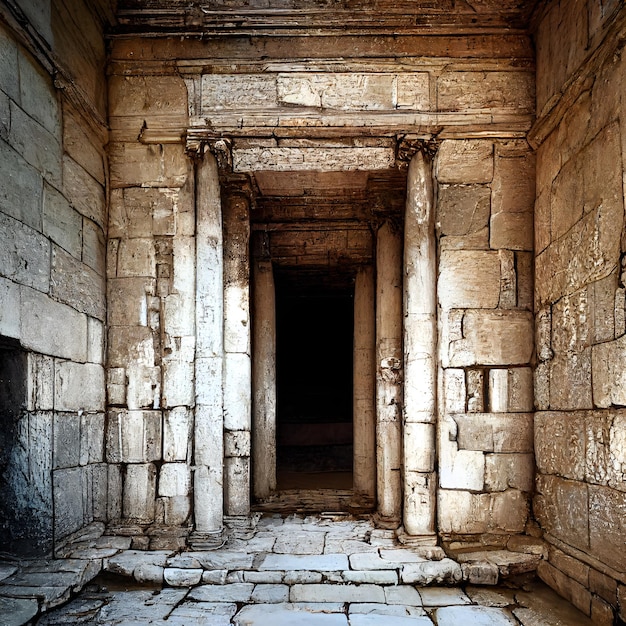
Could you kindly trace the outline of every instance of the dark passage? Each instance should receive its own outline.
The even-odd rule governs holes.
[[[277,471],[278,489],[352,489],[352,417],[353,286],[339,287],[308,285],[295,288],[277,282]]]

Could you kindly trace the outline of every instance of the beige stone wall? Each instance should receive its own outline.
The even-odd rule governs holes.
[[[191,457],[186,446],[193,400],[193,315],[188,315],[193,289],[193,164],[185,158],[181,138],[187,129],[232,137],[232,157],[235,173],[258,169],[278,171],[384,169],[395,166],[395,135],[444,131],[436,162],[437,237],[439,245],[440,360],[446,409],[441,413],[439,527],[445,535],[483,533],[501,535],[523,532],[528,516],[533,467],[532,442],[532,206],[534,195],[534,158],[524,138],[535,106],[532,52],[525,37],[452,38],[445,43],[428,38],[261,38],[251,46],[245,39],[114,41],[109,86],[111,138],[111,207],[109,239],[109,461],[127,465],[123,517],[183,524],[187,519]],[[171,457],[160,456],[160,440],[164,450],[178,450]],[[165,491],[165,475],[179,478]],[[403,64],[389,59],[396,53],[404,56]]]
[[[533,328],[532,303],[532,213],[534,197],[534,155],[525,140],[500,140],[470,139],[443,141],[436,158],[437,202],[436,224],[439,253],[438,273],[440,388],[438,438],[439,489],[438,504],[439,532],[445,535],[491,534],[495,543],[506,541],[507,534],[524,532],[529,513],[529,501],[533,486],[533,394],[532,390]]]
[[[613,14],[618,3],[579,2],[568,8],[552,2],[547,8],[538,29],[539,107],[543,112],[530,136],[537,145],[537,197],[535,213],[536,281],[535,297],[537,342],[535,448],[538,473],[534,511],[551,546],[549,563],[540,565],[540,576],[600,624],[612,624],[614,610],[625,619],[626,561],[624,547],[626,511],[625,452],[626,425],[624,364],[626,359],[624,267],[626,247],[624,207],[626,136],[626,64],[619,50],[625,22],[625,9]]]
[[[93,520],[107,520],[107,492],[111,476],[104,461],[104,420],[105,398],[104,341],[106,314],[105,287],[105,236],[107,224],[105,193],[106,172],[103,85],[104,48],[101,19],[80,2],[71,4],[76,10],[70,23],[62,3],[22,2],[18,8],[2,7],[4,25],[0,30],[0,253],[0,335],[18,341],[28,360],[27,389],[23,415],[15,428],[9,461],[4,473],[10,507],[2,512],[13,519],[15,546],[24,538],[43,551]],[[50,54],[31,34],[36,31],[54,51]],[[25,17],[31,27],[23,29]],[[82,27],[84,36],[75,37]]]

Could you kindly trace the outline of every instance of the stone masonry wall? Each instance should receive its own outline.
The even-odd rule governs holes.
[[[61,540],[94,520],[106,521],[109,483],[117,483],[104,462],[104,413],[105,403],[104,346],[105,302],[106,164],[103,147],[106,141],[104,100],[84,96],[92,84],[91,94],[102,93],[104,54],[101,22],[82,3],[73,3],[72,21],[67,21],[63,3],[21,2],[21,9],[2,7],[6,26],[0,27],[0,265],[0,336],[16,355],[26,359],[24,388],[16,421],[7,428],[3,436],[0,519],[0,534],[6,550],[47,553]],[[50,47],[43,46],[23,24],[28,23]],[[9,380],[9,385],[19,385],[21,381]],[[82,54],[82,68],[75,65]]]
[[[626,380],[623,373],[626,360],[625,288],[626,235],[624,211],[626,136],[626,61],[623,54],[626,11],[617,2],[599,3],[580,1],[567,6],[554,2],[546,8],[538,29],[539,109],[544,111],[530,135],[537,146],[537,194],[535,214],[536,285],[535,292],[537,346],[535,444],[538,473],[534,510],[550,545],[549,562],[540,564],[539,576],[599,624],[613,624],[614,612],[626,620],[626,424]]]
[[[532,205],[534,194],[534,159],[524,137],[534,110],[533,54],[525,37],[432,39],[342,38],[222,38],[143,41],[131,38],[114,41],[110,67],[111,183],[112,187],[109,241],[109,408],[107,460],[120,466],[124,475],[123,517],[132,522],[183,524],[189,522],[192,454],[189,445],[194,398],[193,257],[194,222],[192,164],[185,156],[181,136],[199,126],[232,137],[234,171],[266,170],[384,169],[394,165],[393,137],[407,133],[445,131],[436,162],[438,239],[440,246],[441,376],[447,409],[441,413],[439,526],[445,535],[490,533],[503,536],[524,531],[528,516],[533,469],[532,440],[532,376],[530,367],[534,352],[532,306]],[[403,65],[388,62],[396,54],[403,56]],[[362,59],[354,54],[357,49],[367,50]],[[477,132],[488,139],[467,139]]]

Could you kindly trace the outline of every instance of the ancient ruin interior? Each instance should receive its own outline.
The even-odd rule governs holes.
[[[83,536],[110,537],[109,549],[203,551],[255,530],[258,521],[312,513],[370,521],[368,534],[459,561],[464,582],[490,585],[512,570],[488,560],[469,565],[458,556],[476,547],[532,557],[529,570],[596,624],[626,624],[626,56],[626,7],[621,0],[121,0],[0,0],[0,533],[3,553],[16,560],[67,556]],[[15,567],[0,579],[0,608],[7,612],[28,597],[27,621],[70,597],[18,593]],[[108,566],[102,558],[85,560],[83,584]]]

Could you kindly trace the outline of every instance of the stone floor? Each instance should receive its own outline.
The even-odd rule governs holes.
[[[492,575],[494,563],[500,563],[499,571],[503,576],[514,571],[513,562],[526,566],[528,559],[517,560],[496,549],[492,561],[466,559],[463,565],[447,556],[438,546],[400,546],[393,532],[374,528],[369,520],[290,516],[286,518],[262,517],[253,530],[235,532],[222,547],[200,551],[160,550],[130,550],[131,538],[96,536],[66,553],[69,558],[46,562],[0,563],[0,626],[31,624],[41,626],[89,625],[94,626],[210,626],[243,625],[396,626],[422,625],[453,626],[566,626],[591,625],[589,620],[540,583],[525,578],[523,582],[499,579],[500,585],[480,586],[471,582],[477,576]]]

